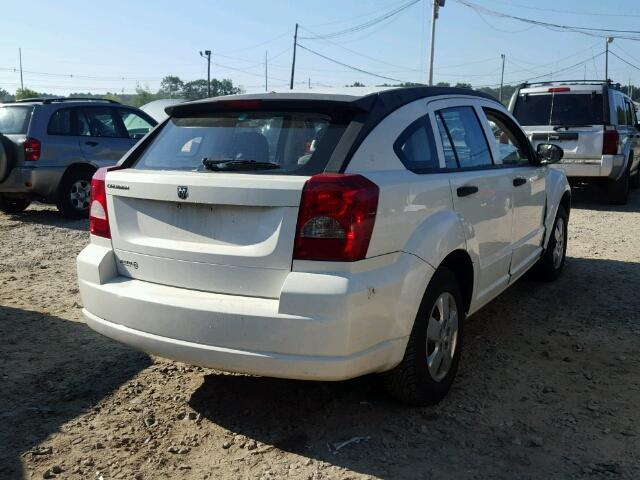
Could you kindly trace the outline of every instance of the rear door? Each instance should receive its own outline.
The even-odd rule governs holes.
[[[121,275],[162,284],[210,292],[270,298],[277,298],[291,266],[297,219],[302,189],[309,176],[323,171],[346,125],[332,118],[335,112],[321,113],[299,109],[295,111],[261,111],[228,110],[170,119],[149,147],[130,168],[109,172],[106,181],[112,241]],[[221,161],[220,168],[202,163]],[[222,164],[228,161],[237,162],[233,168]]]
[[[541,87],[525,90],[517,96],[513,110],[513,114],[528,135],[534,147],[541,143],[555,143],[564,149],[563,162],[570,163],[576,160],[601,160],[604,130],[606,102],[603,101],[602,86],[594,85],[592,89],[565,87]]]
[[[81,137],[80,144],[86,160],[99,167],[114,165],[138,140],[130,138],[118,113],[113,106],[89,106],[78,108],[78,129]]]
[[[510,273],[514,278],[525,272],[541,256],[544,231],[544,214],[546,202],[546,184],[548,168],[537,164],[529,147],[525,136],[518,126],[504,113],[489,107],[484,107],[483,111],[491,132],[492,146],[496,162],[501,164],[504,174],[511,178],[513,194],[513,225],[511,237],[512,250]]]
[[[466,99],[460,100],[452,99],[430,103],[432,119],[436,126],[439,147],[445,159],[447,169],[450,173],[450,183],[454,206],[464,225],[464,229],[469,250],[476,253],[479,270],[478,286],[476,296],[481,304],[486,302],[507,286],[509,279],[509,268],[511,257],[511,233],[513,217],[513,196],[511,180],[499,166],[494,164],[490,147],[480,120],[482,113],[476,101]]]

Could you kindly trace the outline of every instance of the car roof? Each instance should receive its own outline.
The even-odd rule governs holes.
[[[415,87],[350,87],[338,89],[289,90],[215,97],[178,104],[166,108],[166,112],[172,116],[183,116],[211,111],[235,101],[259,101],[282,107],[289,102],[332,104],[336,106],[348,107],[362,111],[371,111],[375,107],[379,116],[385,110],[387,114],[406,104],[418,99],[439,96],[458,96],[462,95],[482,98],[499,103],[497,99],[485,93],[469,89],[450,87],[434,87],[419,86]]]

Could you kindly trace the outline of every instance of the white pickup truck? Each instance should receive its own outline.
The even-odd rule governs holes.
[[[351,88],[342,93],[269,93],[215,98],[168,107],[169,118],[128,153],[115,168],[99,170],[92,181],[89,243],[76,260],[86,323],[98,332],[145,351],[184,362],[235,372],[298,379],[341,380],[375,372],[382,373],[392,395],[405,402],[424,405],[438,402],[450,388],[460,359],[464,320],[534,267],[543,279],[557,279],[564,266],[571,193],[565,174],[546,165],[562,158],[560,147],[542,143],[535,152],[518,124],[502,105],[484,94],[462,89],[417,87],[366,92]]]

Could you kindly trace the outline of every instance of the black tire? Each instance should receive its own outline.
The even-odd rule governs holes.
[[[558,210],[553,226],[550,238],[545,251],[543,255],[534,267],[534,271],[539,279],[545,281],[555,281],[561,274],[565,265],[566,257],[568,222],[568,215],[562,204]],[[562,246],[558,249],[556,248],[558,244],[558,237],[556,234],[556,230],[560,221],[562,221]],[[557,260],[557,255],[562,254],[559,263]]]
[[[630,177],[629,182],[629,187],[635,189],[640,188],[640,164],[635,174]]]
[[[630,182],[630,173],[628,167],[618,180],[608,182],[608,195],[609,203],[619,205],[623,205],[627,203],[628,199],[629,188]]]
[[[78,219],[87,218],[89,214],[89,195],[92,176],[93,172],[88,169],[71,171],[65,174],[58,187],[56,206],[63,217],[71,219]],[[81,196],[74,200],[71,195],[75,192],[79,192],[78,187],[79,184],[88,191],[83,191]]]
[[[389,393],[399,401],[416,406],[433,405],[442,400],[449,390],[457,372],[463,340],[464,306],[458,284],[455,276],[448,268],[440,267],[435,273],[428,286],[422,301],[401,363],[393,369],[383,374],[383,379]],[[451,350],[443,349],[444,355],[449,351],[453,352],[450,366],[442,378],[437,378],[431,373],[428,363],[428,353],[431,349],[428,345],[427,332],[430,317],[436,316],[436,301],[445,293],[450,294],[457,310],[457,334],[455,339],[449,336],[449,346]],[[435,347],[430,354],[435,353]]]
[[[4,181],[9,174],[13,166],[13,147],[8,139],[1,134],[0,135],[0,182]]]
[[[17,198],[13,198],[0,195],[0,211],[1,211],[7,214],[15,214],[23,212],[31,203],[31,199]]]

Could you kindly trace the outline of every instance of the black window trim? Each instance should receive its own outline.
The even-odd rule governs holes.
[[[412,122],[408,127],[407,126],[394,142],[393,149],[398,158],[407,170],[417,174],[423,174],[437,172],[441,171],[440,164],[440,157],[436,147],[434,134],[428,114],[425,114]],[[421,128],[425,130],[428,140],[433,142],[434,151],[438,165],[438,167],[427,167],[417,168],[408,166],[412,163],[417,163],[408,159],[401,148],[408,138]]]
[[[510,127],[509,123],[513,124],[516,128],[515,134],[524,145],[526,145],[529,159],[528,164],[503,164],[505,163],[496,164],[497,167],[502,168],[519,168],[535,166],[539,165],[537,155],[528,139],[517,124],[505,114],[496,109],[486,106],[482,106],[483,113],[487,116],[487,110],[489,111]],[[489,121],[488,116],[486,121]]]

